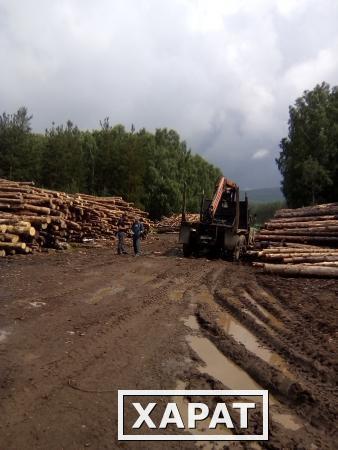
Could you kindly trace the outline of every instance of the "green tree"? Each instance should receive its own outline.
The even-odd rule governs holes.
[[[100,124],[100,129],[92,131],[81,131],[70,120],[64,125],[53,125],[42,134],[32,134],[30,127],[30,117],[24,107],[11,116],[4,113],[0,120],[0,176],[21,180],[33,180],[48,188],[73,192],[82,192],[99,195],[118,195],[149,211],[151,218],[157,219],[181,210],[183,197],[184,186],[187,186],[187,211],[194,212],[199,210],[202,191],[207,195],[211,195],[216,180],[221,172],[198,155],[192,155],[191,151],[175,130],[161,128],[152,133],[143,128],[136,132],[134,125],[128,132],[122,124],[111,126],[107,117]]]
[[[283,178],[282,183],[282,189],[289,206],[296,207],[323,202],[338,201],[338,93],[337,88],[330,89],[329,84],[324,83],[318,85],[311,91],[305,91],[302,97],[297,99],[294,106],[289,107],[289,136],[282,139],[280,145],[281,151],[279,157],[276,161]]]
[[[45,136],[46,140],[42,157],[42,168],[41,179],[44,186],[56,189],[64,190],[70,192],[78,192],[83,190],[85,186],[85,171],[82,147],[82,136],[80,130],[69,120],[65,126],[61,125],[56,127],[53,125],[51,129],[47,130]]]
[[[30,138],[30,134],[31,130],[30,123],[32,116],[29,116],[26,107],[20,107],[16,113],[12,114],[7,114],[4,112],[0,117],[0,176],[15,180],[23,180],[28,176],[31,171],[27,162],[28,160],[32,164],[36,164],[35,158],[32,158],[31,149],[32,140]]]

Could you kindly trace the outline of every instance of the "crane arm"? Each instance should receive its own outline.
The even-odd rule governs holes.
[[[227,188],[231,188],[235,189],[237,188],[237,184],[231,180],[226,178],[224,176],[220,177],[216,185],[216,189],[212,201],[210,205],[210,212],[213,217],[215,213],[221,200],[223,193]]]

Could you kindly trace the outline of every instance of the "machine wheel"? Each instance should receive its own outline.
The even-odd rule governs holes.
[[[191,245],[189,244],[183,244],[183,253],[184,257],[190,257],[192,254],[193,250]]]
[[[245,236],[241,235],[239,238],[233,251],[233,261],[234,261],[238,262],[240,258],[245,251],[246,247],[246,241]]]

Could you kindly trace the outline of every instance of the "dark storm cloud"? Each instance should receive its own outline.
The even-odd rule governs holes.
[[[82,128],[97,128],[100,119],[109,116],[111,122],[149,128],[174,127],[194,150],[221,167],[225,174],[232,177],[246,188],[278,185],[279,177],[274,160],[278,153],[279,140],[287,133],[288,106],[305,90],[324,80],[337,85],[338,63],[337,1],[331,0],[215,0],[211,2],[199,0],[141,0],[67,1],[49,2],[38,0],[29,2],[0,0],[0,56],[2,63],[0,90],[0,104],[3,111],[11,112],[25,104],[34,116],[33,127],[41,131],[53,122],[60,123],[70,119]]]

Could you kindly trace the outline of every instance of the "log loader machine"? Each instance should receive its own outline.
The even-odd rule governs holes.
[[[182,215],[179,237],[179,243],[183,244],[183,250],[184,256],[188,257],[193,254],[197,256],[202,250],[207,250],[216,256],[227,256],[237,262],[244,253],[250,243],[251,244],[253,237],[250,227],[249,213],[248,208],[248,200],[246,194],[244,200],[240,201],[239,188],[236,183],[222,176],[217,181],[214,194],[212,199],[206,199],[202,197],[200,213],[200,220],[197,222],[187,222],[185,214],[185,192],[184,197]]]

